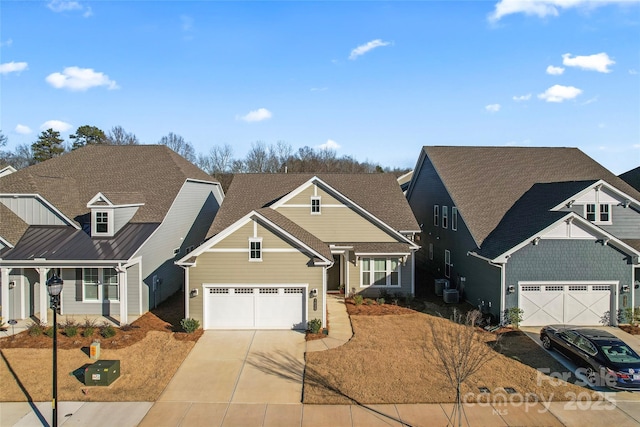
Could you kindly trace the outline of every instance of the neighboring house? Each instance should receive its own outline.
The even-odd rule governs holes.
[[[640,193],[576,148],[470,147],[466,146],[448,147],[423,147],[406,197],[422,227],[422,249],[417,256],[417,263],[424,278],[420,285],[433,289],[435,279],[449,279],[452,287],[457,288],[468,302],[497,317],[504,314],[505,309],[520,307],[524,312],[523,326],[559,323],[598,325],[606,314],[614,313],[611,320],[615,323],[617,310],[640,305],[637,277],[638,257],[640,253]]]
[[[385,174],[239,174],[234,177],[221,208],[203,244],[178,262],[184,269],[189,291],[185,301],[187,316],[199,320],[205,329],[305,329],[308,321],[319,318],[326,327],[326,292],[362,293],[373,298],[381,294],[406,294],[414,292],[414,253],[419,247],[412,241],[419,228],[394,176]]]
[[[618,176],[630,185],[637,190],[640,191],[640,167],[637,167]]]
[[[398,183],[400,186],[404,194],[406,194],[406,192],[410,184],[413,174],[413,171],[410,171],[405,174],[404,174],[397,178]]]
[[[10,174],[16,172],[16,169],[11,166],[1,165],[0,166],[0,177],[2,177]]]
[[[220,185],[204,172],[165,146],[142,145],[120,146],[95,145],[85,147],[21,170],[0,179],[0,276],[2,316],[5,320],[35,317],[46,323],[48,318],[49,299],[45,283],[55,273],[64,280],[60,311],[62,315],[110,316],[123,324],[128,322],[129,316],[139,316],[184,286],[182,270],[173,263],[187,251],[202,242],[223,199]]]

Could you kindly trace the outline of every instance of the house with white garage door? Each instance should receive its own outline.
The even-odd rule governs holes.
[[[381,292],[404,294],[414,293],[414,252],[420,247],[413,241],[419,227],[394,176],[390,174],[238,174],[234,178],[223,203],[210,229],[205,242],[177,262],[184,270],[188,291],[185,296],[186,317],[198,319],[204,329],[306,329],[308,320],[319,319],[326,326],[326,292],[360,293],[377,297]]]
[[[422,224],[421,249],[416,257],[421,280],[417,293],[433,291],[435,279],[447,280],[451,288],[457,289],[463,299],[498,318],[509,308],[517,307],[523,310],[523,325],[542,325],[560,323],[579,325],[597,325],[608,319],[615,324],[618,311],[639,305],[638,261],[640,254],[640,193],[576,148],[432,146],[422,148],[406,197],[417,219]]]

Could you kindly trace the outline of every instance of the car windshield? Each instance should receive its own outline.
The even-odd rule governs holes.
[[[612,345],[602,345],[601,347],[602,351],[607,358],[612,362],[617,363],[640,363],[640,356],[625,344],[616,344]]]

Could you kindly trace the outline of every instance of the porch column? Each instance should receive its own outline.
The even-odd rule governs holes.
[[[46,286],[47,278],[46,276],[49,270],[50,269],[44,268],[36,268],[36,270],[39,274],[40,311],[40,322],[46,324],[48,323],[48,316],[49,302],[50,298]]]
[[[127,273],[127,269],[119,265],[116,269],[118,276],[119,292],[120,322],[120,326],[128,324],[128,303],[127,296],[128,292]]]
[[[2,307],[2,313],[3,321],[7,321],[12,319],[15,314],[11,312],[11,305],[9,299],[9,268],[0,268],[0,276]]]

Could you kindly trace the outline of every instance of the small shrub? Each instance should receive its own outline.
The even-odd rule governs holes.
[[[52,327],[45,327],[43,331],[44,335],[48,336],[49,338],[53,338],[54,334],[54,328]]]
[[[354,304],[357,306],[362,305],[364,299],[362,295],[355,295],[353,298]]]
[[[382,290],[381,290],[378,297],[379,297],[379,299],[387,300],[391,300],[393,296],[385,289],[384,289]]]
[[[367,305],[371,305],[375,302],[372,299],[368,298],[365,300],[365,304]]]
[[[64,327],[64,334],[68,337],[72,337],[77,335],[78,331],[78,326],[76,325],[68,325]]]
[[[200,326],[199,321],[195,319],[191,318],[184,318],[186,319],[182,319],[180,323],[183,329],[186,333],[192,333],[196,331]]]
[[[0,316],[0,330],[6,330],[6,326],[2,316]],[[0,312],[2,312],[2,308],[0,305]]]
[[[381,297],[376,299],[376,303],[379,305],[384,305],[385,303],[385,298],[384,298]]]
[[[108,324],[105,322],[106,323],[102,325],[100,329],[100,335],[105,338],[109,338],[114,336],[116,335],[116,331],[114,327],[112,325]]]
[[[618,323],[627,323],[633,325],[634,325],[635,321],[634,314],[634,309],[631,307],[626,307],[618,310]]]
[[[312,334],[318,334],[320,331],[322,327],[322,320],[316,318],[308,322],[308,328]]]
[[[505,310],[505,319],[507,323],[512,325],[517,328],[519,327],[519,323],[523,320],[524,311],[518,307],[512,307]]]
[[[130,324],[124,324],[119,327],[120,330],[126,332],[132,330],[134,327]]]
[[[82,333],[83,337],[90,337],[94,335],[95,329],[93,326],[85,326],[83,331]]]
[[[27,325],[27,330],[29,335],[32,336],[38,336],[42,335],[44,331],[44,328],[40,323],[32,322]]]

